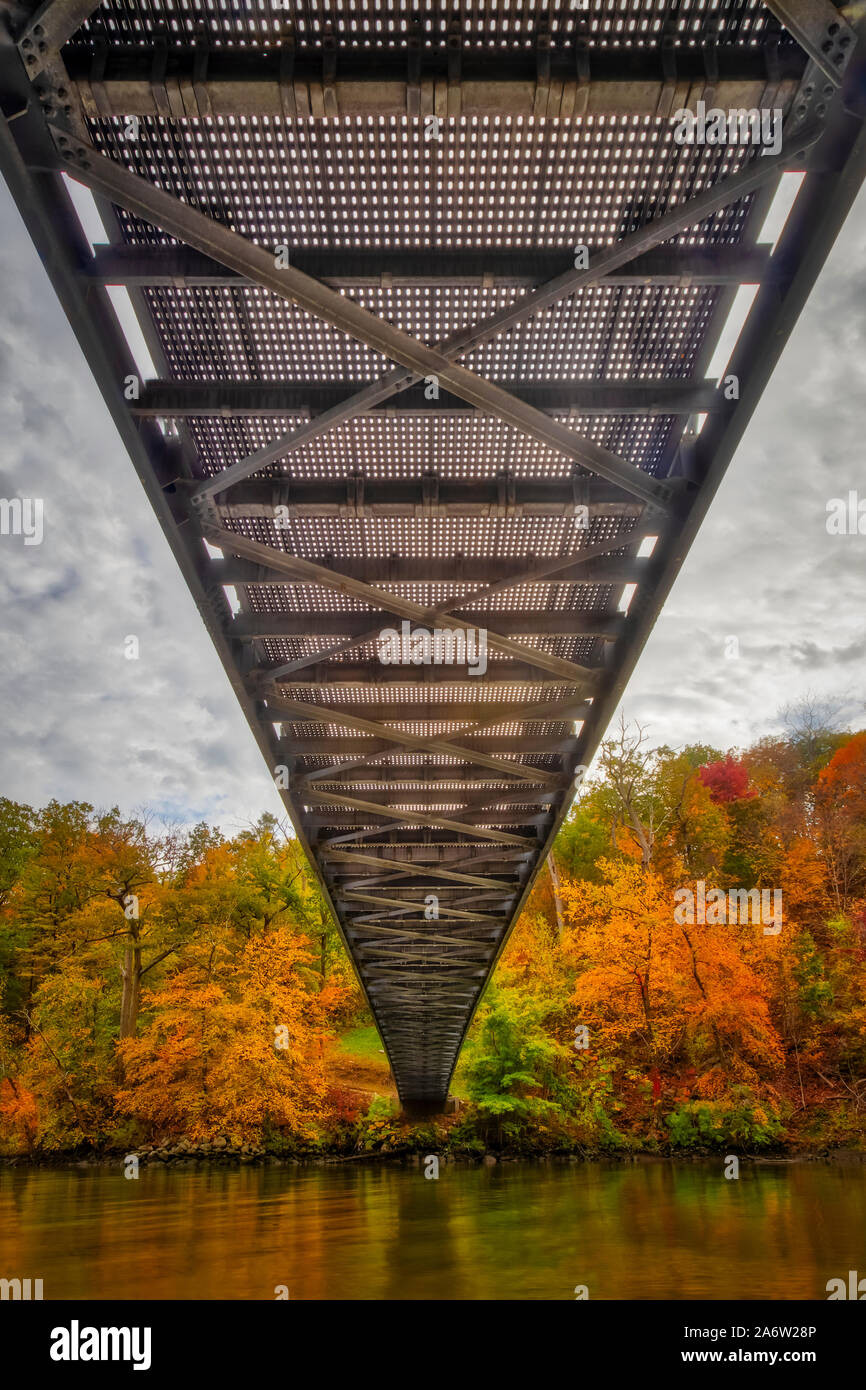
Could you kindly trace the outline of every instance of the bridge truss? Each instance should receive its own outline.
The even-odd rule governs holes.
[[[467,0],[459,9],[438,0],[246,0],[47,0],[35,9],[6,0],[0,58],[0,159],[5,177],[201,613],[353,959],[407,1108],[440,1110],[465,1032],[490,974],[866,171],[863,47],[856,17],[824,0],[543,0]],[[778,154],[743,144],[677,143],[675,111],[705,107],[780,110],[785,134]],[[426,663],[422,636],[383,659],[382,632],[405,626],[476,643],[486,633],[486,661]],[[723,324],[741,284],[759,289],[722,381],[705,376]],[[107,291],[125,286],[159,376],[142,381]],[[759,235],[785,171],[805,174],[774,253]],[[91,190],[106,227],[105,243],[91,248],[75,215],[64,174]]]

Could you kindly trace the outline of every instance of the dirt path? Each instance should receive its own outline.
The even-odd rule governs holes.
[[[333,1046],[326,1051],[326,1064],[329,1078],[333,1084],[350,1090],[369,1094],[371,1101],[375,1095],[397,1099],[397,1094],[386,1059],[382,1057],[381,1062],[351,1056],[340,1051],[338,1047]]]

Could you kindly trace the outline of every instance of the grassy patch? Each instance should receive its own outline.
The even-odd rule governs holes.
[[[337,1050],[343,1055],[363,1060],[368,1063],[379,1064],[384,1071],[388,1069],[387,1057],[382,1049],[382,1044],[377,1031],[374,1026],[358,1026],[341,1035],[337,1041]]]

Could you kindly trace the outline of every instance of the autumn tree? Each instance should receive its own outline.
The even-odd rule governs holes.
[[[663,878],[635,863],[606,861],[602,884],[569,884],[564,891],[572,929],[571,947],[577,970],[573,997],[586,1023],[606,1050],[634,1052],[658,1067],[681,1055],[703,1065],[765,1070],[775,1070],[783,1061],[778,1037],[770,1019],[768,1000],[759,978],[744,961],[729,927],[676,922],[673,895]]]
[[[269,1130],[303,1139],[312,1139],[321,1112],[326,1088],[319,1038],[316,997],[303,976],[311,958],[301,939],[284,926],[250,938],[237,954],[224,927],[201,937],[161,988],[145,995],[148,1020],[139,1037],[120,1044],[128,1083],[117,1092],[117,1110],[145,1124],[151,1132],[210,1140],[223,1132],[235,1140],[258,1140]]]
[[[838,908],[846,911],[855,899],[866,893],[866,732],[856,734],[836,751],[818,777],[816,801],[816,815],[822,847],[826,859],[831,890]]]

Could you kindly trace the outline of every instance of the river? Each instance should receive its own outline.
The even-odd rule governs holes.
[[[590,1299],[826,1299],[826,1282],[855,1268],[866,1276],[866,1167],[812,1164],[742,1165],[739,1180],[725,1180],[722,1159],[713,1162],[616,1164],[500,1163],[492,1168],[442,1163],[439,1179],[425,1179],[422,1168],[353,1163],[330,1166],[183,1169],[142,1167],[137,1181],[112,1168],[0,1169],[0,1277],[43,1278],[44,1298],[125,1299],[273,1299],[282,1285],[291,1299],[574,1299],[577,1287],[585,1285]]]

